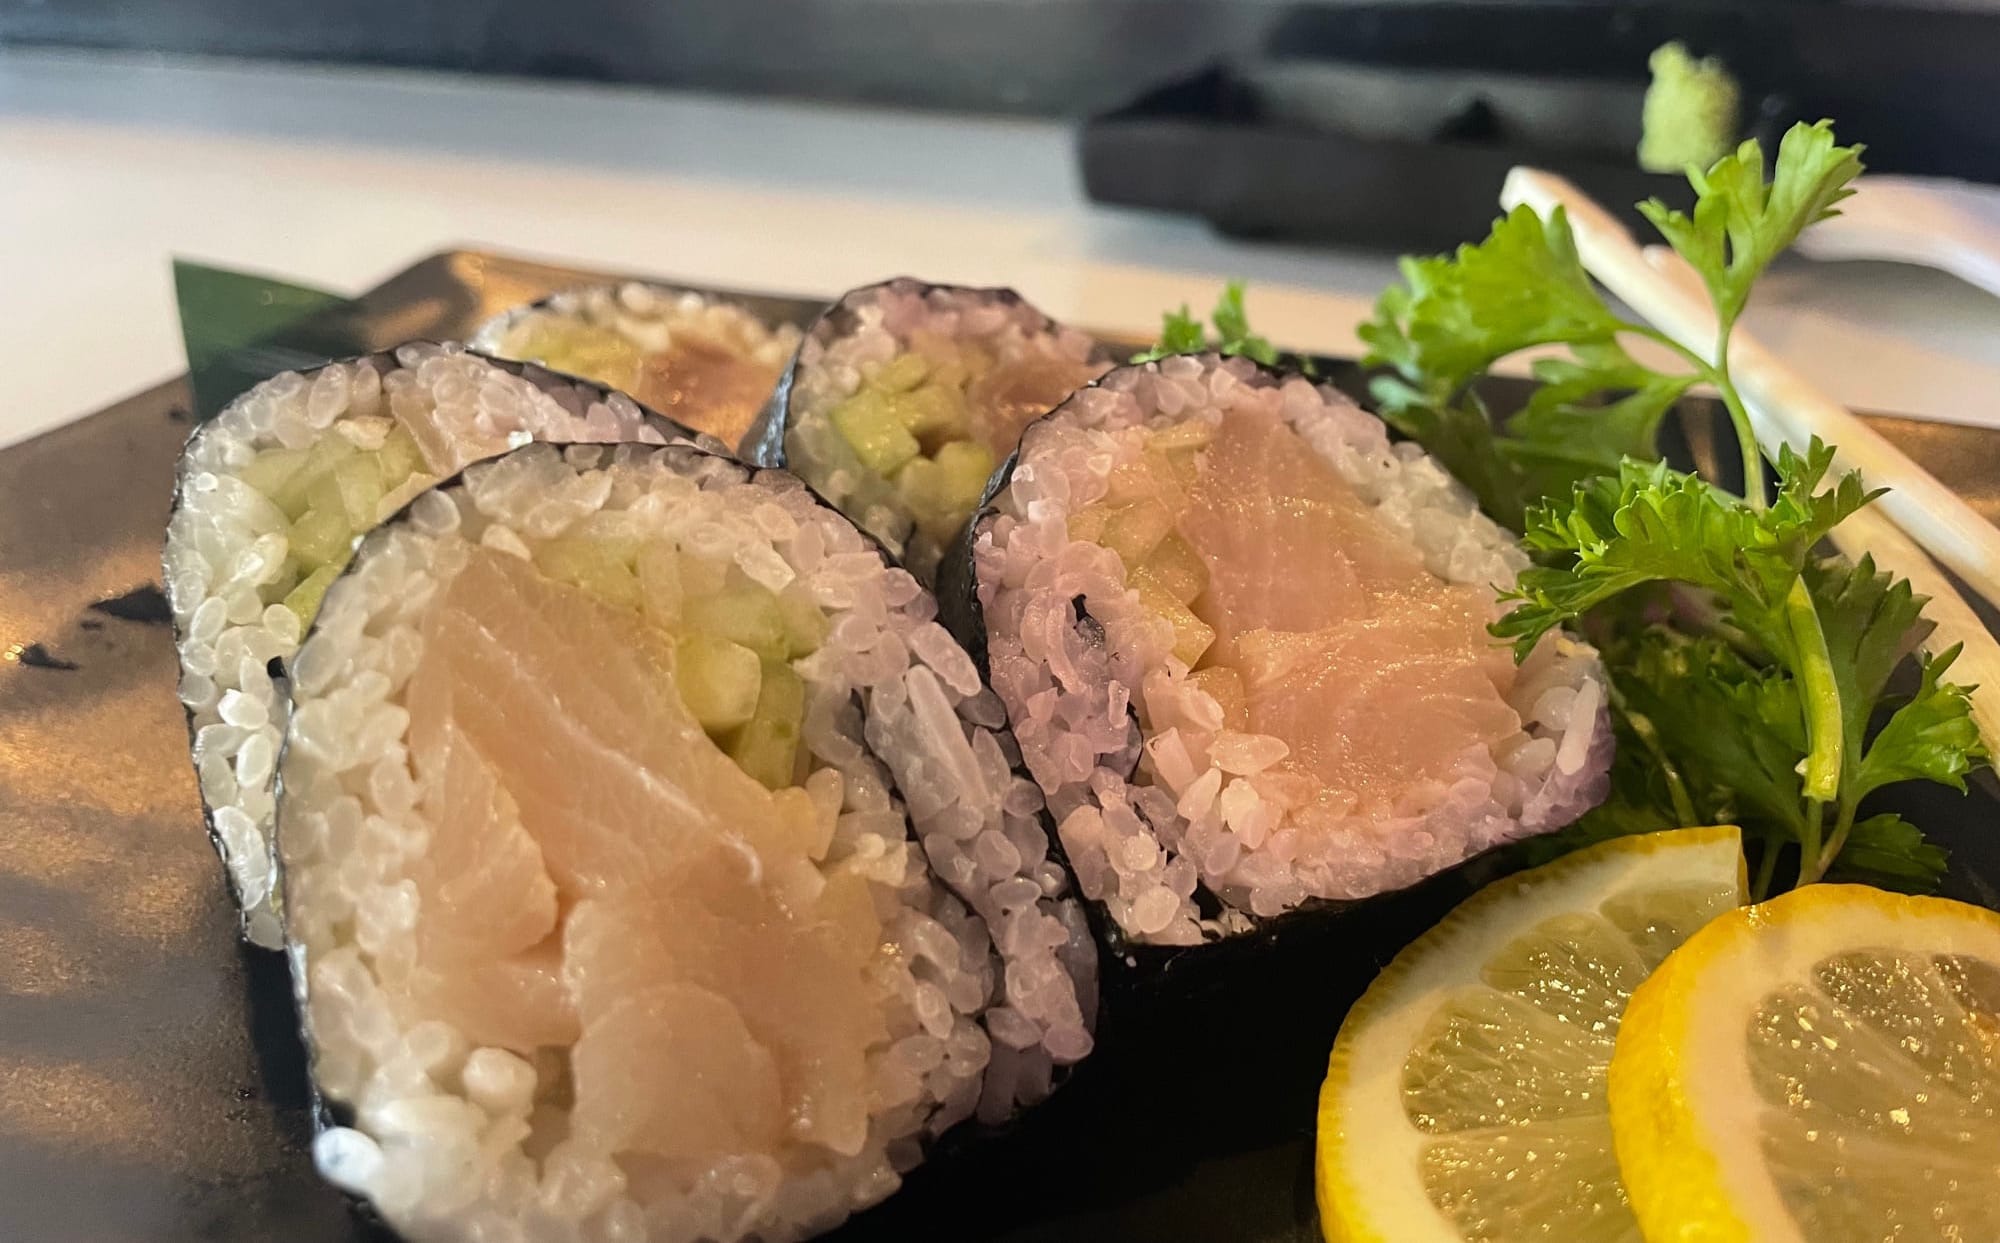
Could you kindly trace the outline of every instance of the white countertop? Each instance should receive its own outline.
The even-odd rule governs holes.
[[[1083,197],[1066,125],[395,72],[0,52],[0,362],[10,382],[0,403],[0,446],[58,425],[183,369],[168,261],[176,255],[355,293],[433,251],[461,244],[741,289],[825,295],[890,274],[1016,286],[1050,313],[1082,325],[1148,335],[1167,305],[1208,306],[1221,279],[1248,278],[1254,322],[1282,346],[1352,353],[1352,330],[1395,269],[1387,255],[1227,242],[1192,220],[1091,206]],[[1749,321],[1763,341],[1852,406],[2000,424],[2000,302],[1939,273],[1880,264],[1795,263],[1771,274]]]

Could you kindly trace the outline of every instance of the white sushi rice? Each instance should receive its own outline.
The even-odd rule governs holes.
[[[296,710],[284,759],[280,838],[289,937],[320,1090],[353,1117],[318,1137],[314,1155],[327,1178],[369,1199],[411,1240],[780,1240],[807,1237],[891,1193],[930,1137],[972,1114],[997,1122],[1049,1093],[1055,1072],[1089,1052],[1097,992],[1095,949],[1063,870],[1046,857],[1038,789],[1012,772],[1000,705],[935,621],[933,599],[787,474],[746,469],[687,449],[536,447],[467,470],[463,485],[423,495],[403,519],[371,535],[328,600],[295,666]],[[631,1184],[615,1158],[560,1122],[568,1085],[562,1058],[475,1047],[446,1023],[393,1013],[383,989],[408,968],[407,945],[424,916],[408,871],[427,848],[399,698],[421,656],[425,611],[477,545],[522,554],[602,510],[634,525],[633,534],[725,555],[772,590],[802,578],[831,622],[824,645],[793,664],[809,687],[803,740],[814,761],[806,788],[837,821],[823,870],[859,869],[874,883],[892,952],[871,968],[891,1039],[868,1050],[872,1080],[867,1143],[851,1158],[799,1141],[776,1153],[745,1153],[677,1173],[672,1186]]]
[[[790,323],[770,323],[739,303],[693,291],[635,282],[625,282],[561,291],[534,305],[511,310],[484,325],[472,338],[472,347],[506,358],[519,358],[537,329],[558,321],[611,330],[645,354],[663,354],[671,350],[678,335],[689,334],[778,373],[797,351],[802,333]]]
[[[284,373],[255,387],[193,433],[182,456],[163,560],[164,581],[175,623],[181,671],[180,696],[188,712],[194,760],[211,830],[227,868],[250,941],[270,948],[281,943],[270,845],[274,768],[285,725],[287,699],[270,674],[272,659],[288,664],[300,642],[301,620],[280,603],[287,556],[285,514],[238,476],[243,468],[268,451],[305,448],[325,436],[344,436],[363,449],[378,448],[397,421],[421,421],[442,431],[457,457],[382,498],[378,520],[462,465],[538,439],[581,441],[665,440],[630,399],[540,374],[531,379],[450,345],[412,344],[386,355],[330,364],[310,374]]]
[[[805,337],[794,363],[785,412],[784,464],[880,541],[925,581],[929,581],[944,550],[928,546],[914,530],[911,516],[892,485],[862,463],[829,419],[834,408],[860,390],[864,377],[910,349],[913,336],[921,332],[989,351],[1003,363],[1040,355],[1077,364],[1104,365],[1102,348],[1084,332],[1058,324],[1009,291],[930,285],[908,277],[851,291],[830,309]]]
[[[1302,833],[1258,778],[1289,750],[1282,739],[1225,730],[1220,704],[1189,683],[1187,666],[1172,655],[1172,629],[1142,608],[1117,553],[1067,534],[1068,515],[1104,496],[1112,470],[1143,452],[1143,434],[1199,419],[1217,426],[1228,408],[1264,408],[1279,415],[1440,578],[1451,583],[1510,587],[1528,559],[1509,534],[1480,513],[1468,492],[1413,443],[1391,443],[1383,424],[1335,391],[1294,376],[1282,381],[1242,360],[1182,356],[1113,372],[1026,433],[1019,463],[974,540],[974,554],[993,685],[1007,705],[1026,764],[1048,796],[1066,852],[1084,895],[1102,902],[1127,935],[1141,942],[1184,944],[1234,932],[1314,898],[1351,899],[1400,888],[1501,843],[1562,826],[1604,797],[1612,744],[1601,666],[1593,649],[1567,636],[1547,640],[1522,666],[1505,698],[1521,717],[1523,731],[1509,746],[1464,756],[1450,785],[1412,792],[1390,821],[1358,815]],[[1195,898],[1198,885],[1222,902],[1221,916],[1204,919]]]

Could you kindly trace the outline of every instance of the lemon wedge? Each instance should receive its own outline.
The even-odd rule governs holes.
[[[1488,886],[1399,954],[1350,1012],[1337,1038],[1320,1100],[1316,1182],[1323,1230],[1329,1240],[1407,1243],[1560,1239],[1580,1243],[1638,1240],[1638,1228],[1620,1187],[1604,1093],[1605,1073],[1628,997],[1650,971],[1696,929],[1746,900],[1740,840],[1735,828],[1700,828],[1616,839]]]
[[[1943,899],[1906,897],[1862,886],[1812,885],[1761,905],[1726,914],[1693,936],[1635,993],[1618,1036],[1609,1075],[1611,1121],[1619,1164],[1645,1238],[1654,1242],[2000,1240],[2000,914]]]

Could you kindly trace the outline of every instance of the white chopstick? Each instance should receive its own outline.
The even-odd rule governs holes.
[[[1738,328],[1730,341],[1731,374],[1747,406],[1759,412],[1772,440],[1802,446],[1815,434],[1836,448],[1836,467],[1861,471],[1868,484],[1891,489],[1876,504],[1896,525],[1987,600],[2000,605],[2000,532],[1962,499],[1848,410],[1824,395]],[[1612,293],[1658,329],[1701,357],[1713,358],[1717,323],[1708,300],[1677,276],[1664,276],[1616,220],[1564,179],[1532,168],[1512,169],[1501,192],[1504,206],[1527,205],[1546,217],[1557,205],[1564,208],[1585,268]]]

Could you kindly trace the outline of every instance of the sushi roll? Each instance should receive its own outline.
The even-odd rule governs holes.
[[[467,464],[534,440],[660,442],[686,432],[641,411],[630,399],[514,364],[497,364],[454,345],[411,344],[390,353],[334,362],[307,373],[286,373],[258,385],[193,432],[181,457],[163,557],[164,582],[172,611],[193,756],[210,831],[227,869],[251,941],[270,948],[280,943],[269,841],[273,806],[270,788],[287,709],[280,679],[325,591],[349,558],[354,540],[415,496]]]
[[[881,542],[921,581],[930,585],[943,552],[975,508],[992,471],[1012,453],[1022,429],[1111,365],[1103,349],[1083,333],[1054,323],[1010,290],[937,286],[902,277],[845,294],[808,332],[773,404],[742,446],[746,459],[791,469]]]
[[[934,598],[794,478],[683,447],[532,447],[472,468],[366,539],[298,655],[278,817],[286,928],[316,1084],[337,1120],[314,1145],[321,1171],[370,1202],[408,1239],[795,1239],[888,1196],[934,1136],[970,1116],[998,1123],[1038,1100],[1092,1047],[1098,964],[1085,916],[1038,823],[1039,791],[1014,771],[1000,705],[934,617]]]
[[[475,347],[500,357],[533,362],[624,391],[645,406],[715,438],[733,451],[770,397],[802,337],[798,325],[766,318],[745,304],[692,291],[628,282],[566,291],[503,315],[483,328],[472,340]]]
[[[1314,900],[1354,899],[1403,888],[1498,844],[1564,826],[1604,797],[1613,745],[1602,669],[1593,648],[1553,636],[1520,664],[1486,632],[1526,556],[1510,535],[1479,513],[1466,490],[1414,444],[1391,442],[1382,423],[1333,390],[1236,359],[1199,354],[1117,369],[1026,431],[1017,459],[969,530],[958,580],[941,588],[969,638],[983,637],[992,685],[1005,703],[1028,768],[1045,793],[1079,884],[1130,942],[1184,945],[1245,932]]]

